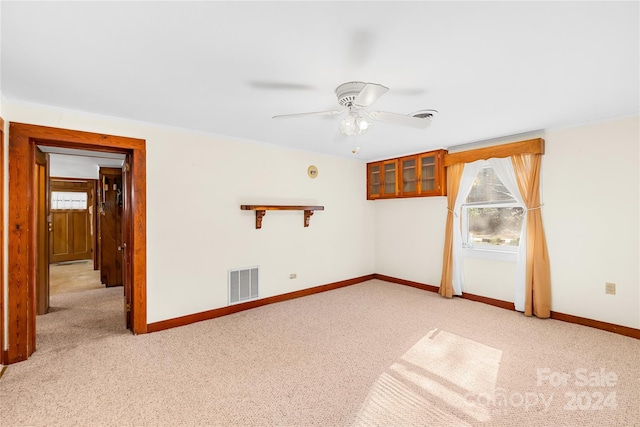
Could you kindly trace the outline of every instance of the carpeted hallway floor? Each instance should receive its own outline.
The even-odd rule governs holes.
[[[50,295],[52,295],[69,292],[78,292],[87,290],[104,288],[101,282],[99,270],[93,270],[93,260],[83,260],[79,261],[51,264],[49,268],[50,282]]]
[[[38,350],[28,361],[10,366],[0,382],[0,424],[4,426],[336,426],[359,425],[398,426],[535,426],[640,426],[640,340],[558,321],[527,318],[521,314],[462,299],[446,300],[437,294],[375,280],[157,333],[134,336],[123,329],[122,288],[110,288],[52,296],[53,313],[38,317]]]

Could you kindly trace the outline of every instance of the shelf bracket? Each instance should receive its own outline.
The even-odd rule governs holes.
[[[265,210],[257,210],[255,211],[256,221],[256,229],[260,229],[262,226],[262,218],[265,216],[266,212]]]
[[[304,227],[308,227],[310,222],[310,218],[316,210],[324,210],[324,206],[309,206],[287,205],[242,205],[239,207],[243,210],[255,210],[256,221],[255,224],[256,229],[261,229],[262,225],[262,220],[265,215],[267,210],[300,210],[304,211]]]
[[[310,218],[313,215],[314,211],[312,210],[304,210],[304,227],[308,227],[309,226]]]

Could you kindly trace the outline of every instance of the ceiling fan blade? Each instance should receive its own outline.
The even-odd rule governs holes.
[[[386,112],[377,111],[379,112],[368,112],[369,115],[376,120],[408,126],[423,129],[428,127],[431,123],[431,119],[428,117],[424,118],[401,114]]]
[[[365,107],[369,106],[390,89],[380,84],[370,83],[366,83],[365,85],[352,103],[360,107]]]
[[[271,118],[290,118],[295,117],[318,116],[331,116],[338,115],[344,112],[346,110],[341,110],[324,111],[316,112],[300,113],[294,114],[276,115]]]

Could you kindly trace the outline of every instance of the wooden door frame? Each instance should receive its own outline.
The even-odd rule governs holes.
[[[92,241],[93,253],[93,269],[94,271],[99,269],[100,258],[101,254],[99,246],[99,229],[98,224],[99,220],[98,203],[98,181],[96,178],[93,183],[93,221],[92,225],[93,229],[93,237]]]
[[[35,251],[36,255],[34,260],[35,264],[36,277],[34,289],[35,297],[30,299],[34,301],[33,309],[36,311],[37,315],[42,315],[47,313],[50,307],[49,296],[50,291],[49,284],[49,212],[49,158],[48,154],[43,152],[37,147],[35,147],[35,155],[36,161],[34,174],[35,205],[36,224],[35,229],[36,240]],[[35,334],[31,334],[30,338],[35,348]],[[34,322],[31,329],[35,331],[35,318],[29,320]]]
[[[9,254],[8,265],[9,275],[8,286],[9,294],[7,303],[8,313],[8,348],[5,362],[9,364],[26,360],[35,349],[35,345],[30,344],[30,336],[36,336],[29,323],[35,319],[35,312],[27,310],[30,303],[28,289],[35,281],[35,225],[34,196],[32,187],[36,145],[130,154],[132,161],[130,166],[131,188],[131,216],[132,230],[129,248],[132,252],[132,302],[131,309],[133,334],[147,333],[146,286],[146,141],[141,139],[9,122],[9,177],[8,248]]]
[[[0,364],[7,365],[8,351],[5,350],[4,342],[5,336],[4,319],[5,315],[4,292],[5,288],[4,271],[4,187],[4,176],[5,170],[4,161],[5,151],[4,130],[5,120],[0,116]]]

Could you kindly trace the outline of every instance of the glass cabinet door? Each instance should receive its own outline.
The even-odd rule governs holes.
[[[401,176],[401,191],[403,195],[408,195],[417,193],[417,184],[416,157],[402,158],[400,162],[401,164],[400,168]]]
[[[436,184],[436,159],[435,155],[427,155],[429,156],[420,157],[421,171],[421,193],[426,193],[438,190],[437,189]]]
[[[368,195],[370,199],[373,196],[379,196],[381,193],[381,168],[380,164],[370,164],[369,167],[369,193]]]
[[[428,197],[446,195],[446,175],[444,166],[444,157],[448,151],[441,149],[428,152],[418,153],[400,157],[367,163],[367,181],[366,185],[367,199],[372,200],[383,198]]]
[[[396,178],[397,174],[396,161],[392,161],[388,162],[384,162],[384,195],[396,195],[396,184],[397,180]]]

